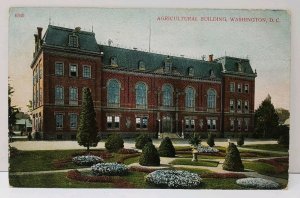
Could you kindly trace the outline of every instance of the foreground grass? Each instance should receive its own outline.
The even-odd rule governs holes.
[[[199,166],[216,167],[217,167],[219,163],[214,161],[200,160],[196,162],[192,162],[191,159],[175,159],[175,160],[171,162],[171,164],[176,165],[184,165]]]
[[[256,145],[244,145],[243,148],[261,149],[262,150],[277,151],[284,152],[288,152],[289,148],[288,146],[276,144],[258,144]]]

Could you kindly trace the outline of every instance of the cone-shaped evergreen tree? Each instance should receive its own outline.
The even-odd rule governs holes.
[[[77,132],[77,136],[76,136],[78,144],[82,146],[87,147],[87,151],[89,151],[89,148],[97,146],[98,140],[97,134],[96,115],[94,108],[92,96],[90,91],[89,88],[84,88],[83,91],[83,99],[82,103],[80,116],[79,121],[79,126]]]
[[[235,171],[244,171],[244,167],[242,163],[239,151],[234,143],[229,143],[229,145],[226,151],[226,153],[225,160],[223,164],[223,168],[224,170]]]
[[[211,147],[213,147],[215,145],[214,138],[213,134],[209,133],[208,135],[207,144]]]
[[[243,134],[240,133],[238,138],[237,141],[237,145],[240,146],[244,145],[244,138]]]
[[[165,137],[167,138],[164,138],[159,147],[158,151],[160,156],[165,157],[175,157],[175,149],[170,138],[169,137]]]
[[[143,166],[159,166],[160,164],[160,158],[157,150],[153,144],[149,142],[143,147],[141,156],[140,156],[139,160],[139,164]]]

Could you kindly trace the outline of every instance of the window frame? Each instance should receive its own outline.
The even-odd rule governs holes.
[[[91,66],[89,65],[83,65],[82,76],[83,78],[87,79],[91,79],[92,75],[92,73]],[[85,70],[87,67],[89,71],[89,75],[88,76],[84,75],[86,74]]]
[[[243,93],[242,87],[243,87],[241,83],[238,83],[237,89],[238,93]]]
[[[137,82],[135,86],[135,98],[136,108],[147,108],[148,102],[148,87],[146,83],[142,82]],[[138,103],[138,102],[141,98],[142,103]]]
[[[149,117],[147,116],[136,116],[135,120],[135,124],[136,130],[146,130],[148,129]],[[139,123],[136,121],[139,120]]]
[[[69,76],[74,78],[78,77],[78,64],[74,64],[72,63],[70,64],[69,65]],[[72,67],[75,66],[76,66],[76,76],[73,76],[72,73],[73,72],[75,71],[72,71]]]
[[[162,87],[162,106],[167,107],[172,107],[173,105],[173,101],[174,89],[172,85],[170,84],[164,84]],[[169,88],[171,89],[166,89]],[[169,94],[166,94],[167,93]]]
[[[69,116],[69,126],[71,130],[76,130],[78,127],[78,114],[76,113],[70,113]],[[76,126],[72,127],[72,121],[75,121],[73,120],[72,119],[72,118],[76,120],[75,122]],[[74,115],[75,117],[76,118],[73,117]]]
[[[76,87],[69,87],[69,105],[78,105],[78,88]],[[75,95],[71,95],[75,93],[72,92],[72,90],[76,90],[76,94]],[[72,97],[75,96],[75,98]]]
[[[230,92],[233,93],[235,92],[235,82],[230,82]]]
[[[193,87],[189,86],[185,88],[185,108],[187,109],[191,109],[189,110],[195,109],[196,93],[195,89]]]
[[[121,117],[118,115],[106,115],[106,126],[107,130],[116,130],[120,129],[120,121]],[[108,118],[112,118],[111,119],[109,122]],[[110,122],[110,127],[109,125]]]
[[[207,95],[207,109],[216,109],[216,105],[217,101],[216,102],[217,98],[217,94],[216,90],[215,90],[211,88],[209,90],[208,88]],[[213,95],[209,94],[212,93],[213,93]]]
[[[107,97],[107,106],[110,107],[120,107],[121,93],[121,83],[116,79],[109,79],[107,82],[107,93],[106,91]],[[112,83],[114,84],[111,84]],[[116,86],[113,86],[114,85]],[[111,87],[112,86],[114,87]],[[112,94],[114,95],[111,95]]]
[[[64,76],[64,62],[58,61],[56,61],[55,64],[55,73],[54,71],[55,75],[56,76]],[[61,74],[59,73],[60,69],[59,69],[56,67],[61,66],[61,71],[62,73]],[[57,65],[60,64],[62,65]]]
[[[55,96],[54,94],[55,105],[63,105],[64,103],[64,87],[60,85],[56,85],[55,88]],[[58,92],[60,96],[61,93],[61,97],[58,98],[58,94],[57,94]],[[57,92],[58,89],[61,89],[61,91]]]
[[[247,93],[248,95],[249,91],[249,84],[245,84],[244,87],[244,93]],[[247,86],[247,90],[246,88]]]
[[[64,126],[64,114],[62,113],[56,113],[55,116],[55,122],[56,130],[62,130]],[[61,119],[62,120],[58,120],[59,116]],[[59,121],[62,123],[57,122]],[[61,125],[58,125],[59,124]]]

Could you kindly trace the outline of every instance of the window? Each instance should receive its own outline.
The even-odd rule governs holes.
[[[207,129],[210,130],[216,130],[216,120],[214,119],[208,119],[207,122]]]
[[[249,101],[244,101],[244,108],[245,112],[248,112],[249,111],[248,102]]]
[[[91,78],[91,67],[89,66],[83,66],[83,78]]]
[[[185,107],[188,108],[194,108],[195,106],[195,92],[193,88],[192,87],[188,87],[187,89],[186,87],[185,94]]]
[[[141,70],[145,70],[145,63],[142,61],[140,61],[138,65],[138,69]]]
[[[235,84],[236,83],[232,82],[230,84],[230,92],[235,92]]]
[[[207,100],[207,105],[208,109],[215,109],[216,107],[216,91],[212,89],[209,89],[207,95],[208,95]]]
[[[248,131],[249,127],[249,119],[244,119],[245,126],[243,127],[245,127],[244,130],[247,131]]]
[[[70,129],[77,129],[77,114],[70,114]]]
[[[77,65],[73,64],[71,64],[70,67],[70,76],[73,77],[77,77]]]
[[[237,103],[237,110],[240,111],[241,111],[241,100],[238,100]]]
[[[247,85],[244,85],[244,91],[245,93],[249,93],[249,85],[245,84]]]
[[[193,67],[189,67],[188,72],[189,77],[190,76],[194,76],[194,68]]]
[[[162,92],[163,96],[163,106],[172,106],[173,104],[173,87],[170,85],[163,85],[162,91],[163,93]]]
[[[168,56],[165,61],[164,72],[170,72],[171,71],[172,63],[172,62],[169,56]]]
[[[143,83],[138,83],[136,86],[136,106],[139,107],[145,108],[147,105],[147,88],[145,84]]]
[[[72,47],[78,47],[78,36],[74,34],[73,35],[69,35],[69,46]]]
[[[189,131],[196,129],[195,128],[195,120],[192,118],[185,118],[185,129]]]
[[[238,84],[238,92],[241,93],[242,93],[242,85],[240,84]]]
[[[59,129],[63,128],[63,114],[58,114],[54,115],[56,116],[56,128]]]
[[[64,74],[64,64],[61,62],[56,62],[55,65],[55,75],[59,76],[63,76]]]
[[[114,80],[109,80],[108,83],[107,97],[108,101],[108,106],[117,106],[117,108],[120,104],[120,84],[117,80],[113,79]]]
[[[242,126],[242,120],[240,119],[238,119],[238,130],[241,131],[241,126],[242,128],[241,124]]]
[[[116,57],[112,57],[111,60],[111,66],[118,66],[117,59]]]
[[[58,85],[55,89],[55,104],[64,104],[64,91],[63,87],[59,86]]]
[[[234,112],[234,100],[232,99],[230,99],[230,112]]]
[[[110,129],[119,129],[120,125],[120,117],[118,116],[107,116],[107,128]]]
[[[69,104],[72,105],[78,105],[78,89],[75,87],[70,87],[69,92]]]
[[[235,126],[234,125],[234,119],[231,119],[230,122],[230,130],[233,131],[234,131]]]
[[[148,128],[148,117],[143,117],[144,116],[140,117],[136,117],[136,128],[139,129],[144,129]]]

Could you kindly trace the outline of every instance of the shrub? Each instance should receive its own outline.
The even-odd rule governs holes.
[[[147,183],[157,186],[162,187],[175,188],[179,188],[188,189],[198,187],[201,183],[202,180],[198,174],[189,172],[190,171],[172,170],[157,170],[147,175],[145,179]]]
[[[128,174],[128,168],[127,166],[123,164],[113,163],[99,163],[97,164],[96,164],[91,167],[92,171],[93,174],[95,175],[102,176],[100,175],[115,176],[119,176]]]
[[[110,152],[116,152],[121,149],[124,148],[124,142],[120,135],[116,134],[111,134],[113,135],[110,135],[105,143],[105,148]]]
[[[259,178],[246,178],[242,179],[239,179],[235,182],[239,185],[246,187],[258,189],[277,189],[281,186],[279,184],[273,181],[265,179]]]
[[[135,141],[135,147],[138,149],[143,149],[143,148],[148,142],[152,143],[152,139],[147,135],[146,134],[142,134],[138,136]]]
[[[194,147],[196,147],[201,143],[201,139],[199,135],[196,135],[194,132],[194,135],[189,138],[189,143]]]
[[[139,159],[139,164],[143,166],[159,166],[160,164],[160,160],[158,152],[154,145],[151,143],[147,143],[144,147],[142,151],[142,153]]]
[[[278,144],[288,146],[289,144],[289,135],[287,134],[285,135],[281,135],[278,140],[278,142],[277,140]]]
[[[77,165],[85,166],[89,166],[95,164],[100,163],[104,161],[103,159],[97,156],[91,155],[86,155],[81,156],[77,156],[72,159],[72,162],[76,164]]]
[[[165,137],[167,138],[164,138],[159,147],[158,151],[160,156],[167,157],[175,157],[175,149],[170,138],[169,137]]]
[[[32,139],[32,137],[31,132],[28,132],[27,137],[30,142]]]
[[[242,163],[239,151],[234,143],[229,143],[229,145],[226,151],[226,153],[225,160],[223,164],[223,168],[224,170],[235,171],[244,171],[244,165]]]
[[[244,138],[243,134],[239,134],[238,140],[237,141],[237,145],[240,146],[244,145]]]
[[[209,132],[207,140],[207,144],[211,147],[213,147],[215,144],[214,139],[214,135],[210,133]]]

